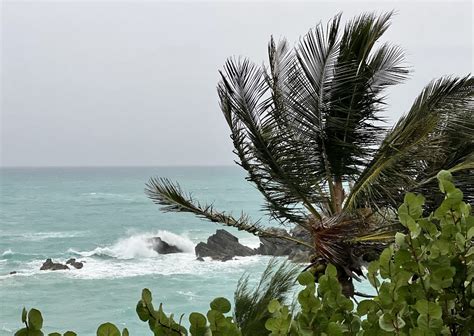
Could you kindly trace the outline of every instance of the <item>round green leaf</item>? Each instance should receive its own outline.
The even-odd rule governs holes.
[[[124,328],[122,331],[122,336],[129,336],[129,332],[127,328]]]
[[[379,319],[379,325],[382,330],[389,332],[393,332],[395,329],[393,323],[392,318],[388,313],[381,315]]]
[[[276,299],[272,299],[269,304],[268,307],[268,311],[273,314],[274,313],[279,310],[281,306],[278,300]]]
[[[34,308],[30,310],[28,314],[28,325],[29,329],[34,330],[41,330],[41,329],[43,325],[43,319],[40,311]]]
[[[306,286],[310,284],[314,284],[315,281],[314,276],[313,274],[308,271],[301,273],[298,277],[298,281],[302,286]]]
[[[189,318],[190,324],[196,327],[202,327],[206,326],[207,322],[207,321],[206,317],[202,314],[200,313],[194,312],[190,314]]]
[[[137,303],[136,310],[136,311],[141,321],[145,322],[149,320],[150,316],[148,309],[147,309],[145,304],[142,299]]]
[[[64,336],[76,336],[78,335],[74,332],[70,331],[66,331],[64,334]]]
[[[48,336],[61,336],[61,334],[57,332],[52,332],[54,333],[49,333]],[[64,335],[64,336],[68,336],[66,332]]]
[[[224,314],[229,312],[231,310],[231,306],[230,302],[226,299],[222,297],[219,297],[215,299],[210,303],[210,308],[218,311]]]
[[[100,325],[97,331],[97,336],[121,336],[120,333],[119,329],[116,326],[111,323],[105,323],[101,325]]]

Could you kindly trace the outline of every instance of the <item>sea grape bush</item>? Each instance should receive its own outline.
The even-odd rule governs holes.
[[[398,219],[406,229],[406,233],[397,233],[394,244],[383,251],[378,260],[369,264],[367,277],[376,294],[373,298],[362,300],[356,304],[342,294],[335,267],[329,264],[316,284],[311,270],[298,275],[298,283],[304,287],[298,294],[298,306],[296,310],[273,299],[267,307],[272,316],[265,322],[265,329],[258,335],[242,335],[245,336],[274,335],[307,336],[326,335],[356,335],[360,336],[391,335],[423,336],[438,335],[474,335],[474,248],[473,244],[474,222],[470,205],[463,202],[463,193],[453,185],[451,173],[442,170],[437,177],[444,200],[436,211],[427,216],[423,214],[424,196],[409,193],[405,196],[404,203],[398,208]],[[136,308],[139,318],[147,323],[155,336],[165,335],[176,336],[186,335],[199,336],[236,336],[242,334],[232,315],[230,302],[224,298],[218,298],[211,302],[208,314],[192,313],[189,317],[190,328],[186,329],[180,322],[174,321],[173,315],[167,316],[160,305],[158,311],[153,307],[151,292],[145,288]],[[29,311],[23,310],[22,319],[26,326],[14,335],[43,335],[41,313],[34,308]],[[121,333],[113,324],[107,323],[100,326],[97,332],[98,336],[108,335],[121,336],[129,335],[126,329]],[[65,332],[64,336],[73,336],[74,332]],[[48,335],[62,335],[55,333]]]

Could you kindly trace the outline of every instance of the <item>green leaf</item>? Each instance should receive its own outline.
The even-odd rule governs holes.
[[[127,328],[124,328],[122,331],[122,336],[129,336],[129,332]]]
[[[27,311],[25,307],[23,307],[21,321],[22,319],[22,323],[26,323],[27,319]]]
[[[379,325],[382,330],[389,332],[393,332],[395,329],[392,318],[390,315],[390,314],[385,313],[379,317]]]
[[[315,280],[314,276],[311,272],[307,271],[306,272],[302,272],[298,277],[297,279],[299,283],[303,286],[308,286],[306,285],[314,284]]]
[[[195,312],[194,312],[190,314],[189,319],[191,325],[200,326],[206,326],[207,322],[206,318],[203,314]]]
[[[363,300],[358,304],[357,309],[357,313],[361,316],[367,315],[367,313],[376,307],[376,303],[372,300]]]
[[[421,299],[423,300],[418,300],[415,305],[416,310],[421,314],[429,315],[432,318],[436,319],[440,319],[442,315],[442,311],[441,307],[437,304],[433,302],[428,301],[425,299]]]
[[[272,299],[268,305],[268,311],[273,314],[279,310],[280,310],[281,306],[278,300],[276,299]]]
[[[34,308],[30,310],[28,314],[28,328],[32,330],[41,330],[41,329],[43,325],[43,319],[40,311]]]
[[[226,299],[222,297],[219,297],[215,299],[210,303],[210,308],[218,311],[224,314],[229,312],[231,310],[231,306],[230,302]]]
[[[57,332],[52,332],[54,333],[49,333],[48,336],[61,336],[61,334]],[[65,335],[63,336],[70,336],[66,334],[68,333],[67,332],[63,334]],[[75,333],[74,335],[76,335]]]
[[[15,332],[14,336],[28,336],[28,328],[23,328],[21,329],[16,332]]]
[[[136,311],[141,321],[145,322],[149,320],[150,316],[149,310],[147,309],[146,305],[143,300],[139,300],[136,307]]]
[[[470,228],[467,233],[467,239],[469,240],[473,238],[474,236],[474,226]]]
[[[326,275],[333,277],[337,277],[337,270],[335,266],[331,264],[330,264],[328,265],[327,266],[325,272]]]
[[[63,336],[76,336],[78,335],[74,332],[70,331],[66,331]]]
[[[97,331],[97,336],[121,336],[120,333],[119,329],[113,324],[111,323],[105,323],[101,325],[100,325]]]
[[[150,290],[146,288],[142,290],[142,299],[148,306],[152,301],[152,295]]]

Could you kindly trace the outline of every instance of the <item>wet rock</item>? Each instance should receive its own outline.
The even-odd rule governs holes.
[[[68,265],[70,265],[76,268],[76,269],[80,269],[83,268],[83,262],[77,262],[75,258],[71,258],[65,263]]]
[[[43,264],[40,269],[41,270],[61,270],[68,269],[70,268],[66,265],[59,263],[54,263],[51,258],[48,258]]]
[[[205,260],[201,257],[197,257],[196,260],[199,261],[204,262]]]
[[[201,242],[195,247],[195,252],[198,257],[210,257],[215,260],[219,260],[224,261],[230,260],[236,256],[251,256],[257,253],[252,249],[239,243],[238,238],[234,236],[228,232],[221,229],[216,231],[216,233],[212,235],[207,239],[207,243]]]
[[[8,273],[11,275],[17,274],[17,271],[12,271]]]
[[[154,237],[150,239],[154,250],[160,254],[180,253],[183,252],[183,251],[174,245],[169,244],[163,240],[159,237]]]

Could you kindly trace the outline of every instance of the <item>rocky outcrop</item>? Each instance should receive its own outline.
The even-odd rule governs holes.
[[[236,256],[251,256],[256,254],[256,251],[239,243],[238,238],[224,230],[216,230],[216,233],[212,235],[207,239],[207,243],[201,242],[194,247],[197,258],[210,257],[215,260],[227,261]]]
[[[66,265],[59,263],[54,263],[51,258],[48,258],[43,264],[40,269],[41,270],[53,270],[51,271],[58,270],[63,270],[68,269],[70,268]]]
[[[265,255],[280,256],[285,256],[290,254],[294,245],[287,241],[279,238],[260,237],[260,246],[256,250],[257,254]],[[290,236],[286,230],[277,228],[273,228],[269,230],[272,234],[277,234],[281,236]]]
[[[260,245],[256,250],[257,253],[262,255],[281,256],[288,256],[289,259],[296,262],[308,262],[311,256],[311,249],[284,239],[276,238],[260,237]],[[271,228],[269,231],[280,236],[288,236],[309,243],[311,242],[311,237],[307,231],[299,227],[296,227],[288,233],[285,229],[275,228]]]
[[[178,253],[183,252],[183,251],[174,245],[169,244],[163,240],[159,237],[154,237],[150,239],[150,240],[152,244],[153,248],[157,253],[162,254]]]
[[[198,260],[202,261],[204,257],[210,257],[215,260],[227,261],[232,259],[236,256],[268,255],[273,256],[288,256],[289,259],[295,262],[308,262],[312,254],[312,250],[306,247],[281,238],[260,237],[260,245],[257,249],[252,249],[239,243],[238,238],[226,231],[221,229],[216,231],[216,233],[208,238],[207,243],[202,242],[195,246],[195,252]],[[306,242],[311,243],[311,238],[308,232],[302,228],[296,227],[288,233],[286,230],[279,228],[272,228],[268,231],[280,236],[288,236]]]
[[[80,269],[83,268],[83,262],[79,262],[74,258],[70,258],[67,262],[66,260],[66,265],[70,265],[76,268],[76,269]]]

